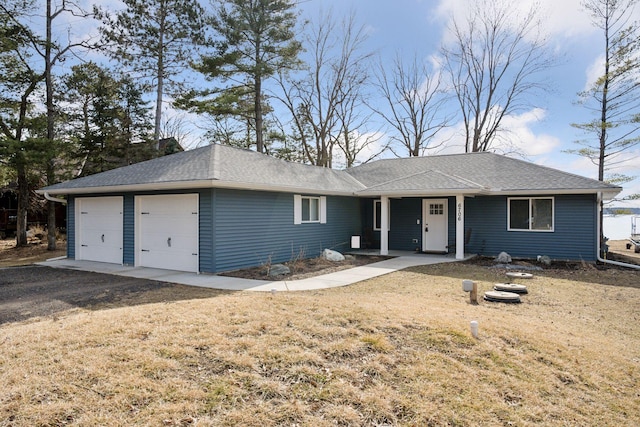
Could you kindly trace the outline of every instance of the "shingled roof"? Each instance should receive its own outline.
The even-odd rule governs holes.
[[[619,192],[622,188],[592,179],[551,168],[489,152],[472,153],[379,160],[350,169],[346,171],[367,188],[358,192],[362,194],[371,193],[393,195],[413,190],[418,184],[436,190],[466,190],[479,193],[504,194],[535,192],[542,193],[593,192]]]
[[[589,193],[604,192],[611,196],[620,192],[621,188],[592,179],[489,152],[379,160],[342,171],[289,162],[248,150],[214,144],[208,146],[167,156],[46,187],[39,191],[54,194],[72,194],[177,189],[210,188],[229,188],[308,193],[369,196],[389,196],[443,194],[530,194]]]
[[[365,188],[349,175],[341,171],[284,161],[273,157],[248,150],[239,149],[223,145],[214,144],[207,146],[150,160],[49,186],[41,190],[53,194],[74,194],[92,192],[107,192],[124,191],[224,187],[299,192],[322,192],[328,194],[349,194]]]

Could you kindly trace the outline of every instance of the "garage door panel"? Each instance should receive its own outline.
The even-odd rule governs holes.
[[[192,234],[186,235],[169,234],[165,235],[156,234],[154,235],[149,235],[145,238],[144,243],[141,247],[141,249],[152,250],[175,250],[194,251],[194,247],[193,240],[198,237]]]
[[[179,232],[197,234],[197,215],[182,215],[178,216],[164,215],[158,215],[153,214],[149,215],[141,215],[141,222],[140,220],[141,231],[149,233],[167,232],[173,230],[179,230]],[[167,228],[168,225],[171,228]]]
[[[119,234],[117,230],[102,230],[102,233],[98,232],[94,233],[85,233],[82,240],[82,244],[89,245],[101,245],[115,247],[120,247],[122,239],[117,235]]]
[[[186,195],[149,196],[142,199],[140,204],[141,212],[150,212],[156,215],[167,215],[171,216],[180,215],[187,215],[197,211],[198,206],[196,197],[192,194]]]
[[[76,227],[77,244],[76,259],[85,260],[121,264],[123,260],[123,198],[118,196],[110,196],[106,197],[84,198],[76,198],[76,216],[77,220]]]
[[[100,215],[95,215],[90,213],[81,215],[81,220],[83,223],[83,229],[88,230],[102,230],[100,229],[118,230],[122,228],[122,215],[118,212],[110,216],[102,214]]]
[[[184,252],[157,250],[151,250],[149,251],[142,251],[140,255],[140,263],[142,266],[161,269],[184,271],[191,271],[196,272],[198,268],[198,259],[197,255],[192,255]],[[161,262],[160,259],[170,259],[170,261]]]
[[[136,230],[138,253],[137,265],[149,267],[185,271],[198,272],[198,194],[193,194],[178,195],[139,196],[136,201],[137,215]]]

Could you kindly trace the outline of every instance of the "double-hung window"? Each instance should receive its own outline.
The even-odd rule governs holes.
[[[322,196],[310,196],[294,195],[294,224],[315,223],[326,223],[326,197]]]
[[[301,215],[303,215],[301,219],[303,223],[308,222],[320,222],[320,197],[302,197],[301,201],[302,205],[301,207],[302,211]]]
[[[508,198],[508,231],[533,231],[550,232],[554,231],[554,197],[515,197],[513,198]]]

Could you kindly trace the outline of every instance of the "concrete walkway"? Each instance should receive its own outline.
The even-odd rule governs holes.
[[[210,274],[200,274],[168,270],[129,266],[87,261],[78,261],[65,258],[54,259],[39,263],[39,265],[57,268],[71,269],[167,282],[224,290],[243,291],[297,291],[321,289],[344,286],[413,266],[434,264],[457,261],[453,256],[418,254],[405,252],[393,258],[379,262],[300,280],[286,280],[276,281],[244,279]]]

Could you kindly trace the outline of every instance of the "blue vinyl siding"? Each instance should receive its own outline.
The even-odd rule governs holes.
[[[202,272],[215,272],[214,244],[215,240],[215,230],[213,220],[214,193],[213,190],[200,191],[199,198],[199,270]]]
[[[346,197],[327,197],[327,224],[307,223],[294,225],[294,194],[218,189],[214,191],[213,214],[215,229],[214,253],[215,263],[215,271],[223,271],[258,265],[267,262],[285,262],[301,254],[305,257],[314,257],[319,255],[324,248],[343,250],[349,248],[351,234],[360,234],[361,224],[360,204],[358,199]]]
[[[133,194],[125,194],[123,202],[124,206],[123,217],[123,263],[126,265],[135,265],[135,259],[135,203]]]
[[[69,195],[67,205],[67,258],[71,259],[75,259],[75,201],[75,197]]]
[[[594,261],[596,253],[596,201],[594,195],[555,195],[554,211],[555,223],[554,232],[507,231],[507,197],[502,196],[467,198],[465,202],[465,229],[472,228],[470,243],[465,251],[488,256],[495,256],[502,251],[507,251],[512,257],[534,259],[539,255],[547,255],[553,259]]]
[[[199,193],[199,267],[201,272],[217,272],[259,265],[266,262],[284,262],[302,254],[306,257],[316,257],[325,247],[343,251],[349,249],[351,235],[363,235],[366,228],[373,228],[373,199],[360,199],[353,197],[327,197],[327,224],[309,223],[294,225],[294,209],[293,194],[242,190],[208,189],[204,190],[185,190],[181,193]],[[538,255],[547,255],[554,259],[565,259],[594,261],[596,249],[596,195],[565,195],[554,197],[555,232],[507,231],[507,196],[465,198],[465,230],[471,229],[471,237],[465,252],[491,256],[505,250],[516,258],[534,258]],[[389,237],[389,250],[414,250],[422,247],[422,198],[391,199],[391,229]],[[124,195],[123,260],[125,264],[135,264],[135,194],[128,193]],[[69,196],[67,208],[67,256],[71,259],[75,258],[75,202],[77,197],[87,197],[92,195]],[[451,253],[455,245],[455,197],[448,197],[448,239]],[[146,192],[141,194],[174,194],[177,192]],[[379,232],[374,232],[374,237],[379,243]]]
[[[390,206],[391,212],[390,217],[389,246],[389,250],[402,250],[411,251],[422,248],[422,199],[418,198],[405,198],[401,199],[390,199]],[[413,239],[417,239],[417,243],[413,243]]]
[[[449,197],[448,202],[448,253],[455,253],[456,247],[456,197]]]

